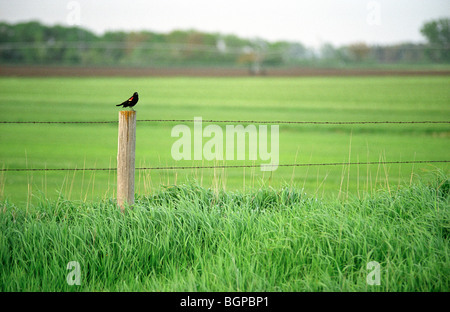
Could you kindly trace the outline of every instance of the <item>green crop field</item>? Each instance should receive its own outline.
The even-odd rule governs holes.
[[[296,78],[181,78],[0,78],[0,109],[2,121],[118,121],[118,108],[114,105],[129,97],[134,90],[140,93],[140,101],[136,107],[138,120],[153,119],[192,119],[197,116],[205,119],[228,120],[343,121],[432,121],[450,120],[450,77],[358,77]],[[445,124],[355,125],[282,125],[279,129],[279,164],[306,163],[424,160],[448,160],[450,127]],[[230,190],[248,190],[266,186],[276,187],[287,184],[302,188],[308,193],[342,197],[352,193],[360,195],[381,188],[394,188],[400,183],[410,183],[416,176],[438,168],[447,172],[448,164],[420,165],[394,165],[278,168],[275,172],[262,172],[259,168],[138,171],[136,178],[136,192],[141,195],[150,194],[164,186],[183,183],[188,179],[196,179],[202,186]],[[117,144],[117,124],[0,124],[0,167],[9,168],[107,168],[116,166]],[[113,197],[116,186],[115,171],[49,172],[2,172],[0,179],[2,197],[22,206],[43,197],[53,199],[61,197],[71,200],[93,200]],[[197,161],[174,161],[170,150],[177,138],[171,137],[171,130],[177,123],[138,123],[137,134],[136,167],[231,164],[257,164],[266,162],[259,160]],[[193,123],[183,123],[192,129]],[[225,124],[217,124],[225,130]]]
[[[449,291],[449,219],[449,163],[428,164],[390,164],[294,167],[281,167],[272,172],[251,168],[168,170],[138,170],[136,177],[136,202],[133,209],[122,214],[115,203],[116,171],[42,171],[26,172],[2,171],[0,175],[0,291]],[[210,78],[0,78],[0,121],[117,121],[119,108],[114,106],[138,90],[141,100],[136,107],[138,120],[160,119],[269,120],[300,121],[450,121],[450,77]],[[449,124],[385,124],[339,125],[279,124],[279,163],[334,163],[427,160],[449,160]],[[116,168],[117,124],[14,124],[0,123],[0,165],[3,169],[26,168]],[[247,165],[264,163],[263,159],[251,160],[248,151],[244,160],[208,161],[204,160],[174,160],[170,151],[176,139],[170,134],[177,122],[137,122],[136,167],[220,165],[224,164]],[[79,283],[71,277],[72,262],[79,265]],[[370,263],[378,264],[378,278],[372,279]],[[194,123],[183,122],[190,130]],[[227,124],[216,124],[226,130]]]

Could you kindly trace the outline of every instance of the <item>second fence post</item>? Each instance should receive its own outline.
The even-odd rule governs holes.
[[[117,201],[122,213],[126,206],[131,207],[134,203],[135,164],[136,124],[136,111],[130,110],[132,111],[119,111],[118,140],[117,171]]]

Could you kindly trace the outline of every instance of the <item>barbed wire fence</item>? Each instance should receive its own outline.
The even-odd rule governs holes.
[[[337,166],[360,165],[377,165],[400,164],[421,164],[444,163],[450,163],[450,160],[420,160],[416,161],[384,161],[362,162],[344,162],[322,163],[303,163],[281,164],[276,165],[272,164],[232,165],[195,166],[179,166],[147,167],[136,167],[135,170],[171,170],[216,169],[243,168],[270,167],[301,167],[324,166]],[[10,168],[0,168],[0,172],[13,171],[19,172],[22,171],[116,171],[118,168],[109,168]]]
[[[287,124],[310,125],[366,125],[373,124],[377,125],[386,124],[450,124],[450,121],[293,121],[277,120],[273,121],[265,120],[222,120],[206,119],[200,121],[204,123],[224,123],[253,124]],[[326,166],[372,165],[405,164],[424,164],[449,163],[450,160],[405,160],[403,161],[378,161],[356,162],[341,162],[319,163],[300,163],[278,164],[277,167],[301,167]],[[170,166],[138,167],[134,170],[182,170],[205,169],[220,169],[243,168],[268,167],[276,165],[266,164],[246,164],[242,165],[219,165],[185,166]],[[4,172],[13,171],[17,172],[34,171],[116,171],[118,168],[0,168],[0,172]],[[11,125],[16,124],[117,124],[119,121],[0,121],[0,124],[7,124]],[[146,120],[138,120],[135,122],[149,123],[200,122],[193,119],[150,119]]]
[[[310,124],[333,125],[353,125],[376,124],[450,124],[450,121],[287,121],[277,120],[273,121],[261,120],[220,120],[202,119],[201,122],[206,123],[239,123],[244,124],[248,123],[261,124]],[[0,121],[0,124],[117,124],[119,121]],[[151,119],[147,120],[135,120],[138,122],[165,122],[169,123],[176,122],[198,122],[192,119]]]

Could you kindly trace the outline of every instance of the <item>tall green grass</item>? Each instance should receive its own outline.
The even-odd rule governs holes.
[[[57,200],[41,199],[38,204],[23,210],[7,200],[0,204],[0,291],[400,291],[450,291],[450,235],[449,176],[441,175],[396,189],[380,191],[360,197],[350,195],[348,199],[325,200],[290,186],[274,189],[266,186],[246,192],[204,188],[193,182],[163,189],[153,195],[138,197],[134,209],[121,213],[113,201],[108,199],[95,203],[67,200],[60,196]],[[68,272],[67,263],[71,261],[79,261],[81,270],[81,285],[68,286],[66,279]],[[368,285],[366,279],[369,273],[366,264],[376,260],[381,266],[380,285]]]

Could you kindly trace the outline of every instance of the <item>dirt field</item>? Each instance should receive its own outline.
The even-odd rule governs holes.
[[[36,77],[45,76],[134,76],[189,76],[212,77],[222,77],[247,76],[251,75],[248,70],[244,69],[208,68],[131,68],[109,67],[77,67],[33,66],[20,66],[0,65],[0,76]],[[258,75],[287,77],[302,76],[379,76],[440,75],[450,75],[450,70],[389,70],[367,69],[322,69],[300,68],[292,68],[290,69],[267,69]]]

